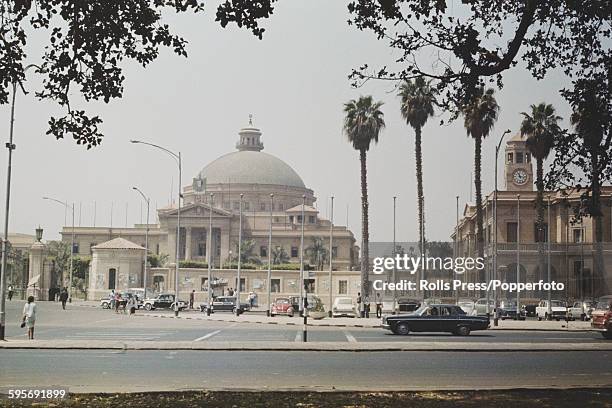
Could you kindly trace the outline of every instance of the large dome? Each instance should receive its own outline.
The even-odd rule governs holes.
[[[234,184],[266,184],[305,188],[305,185],[300,176],[287,164],[275,156],[256,150],[240,150],[222,156],[212,162],[202,169],[198,178],[205,179],[207,185],[216,184],[227,184],[228,182]]]

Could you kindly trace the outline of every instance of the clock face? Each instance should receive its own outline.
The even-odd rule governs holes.
[[[518,185],[523,185],[528,181],[528,177],[527,173],[523,170],[519,169],[520,170],[516,170],[513,174],[513,182]]]

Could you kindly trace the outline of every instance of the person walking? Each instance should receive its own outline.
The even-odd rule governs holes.
[[[37,311],[37,307],[34,301],[34,296],[28,296],[27,302],[24,306],[23,311],[23,318],[21,326],[27,328],[28,337],[29,341],[34,339],[34,329]]]
[[[120,293],[116,292],[115,295],[114,300],[115,312],[117,313],[119,312],[119,308],[121,303],[121,297]]]
[[[189,303],[189,309],[193,309],[194,307],[195,294],[195,290],[192,290],[191,294],[190,292]]]
[[[59,299],[60,300],[62,305],[62,309],[65,310],[66,308],[66,303],[68,299],[68,293],[66,288],[63,288],[60,294]]]
[[[130,297],[128,303],[129,311],[129,315],[131,316],[135,314],[136,309],[137,301],[135,296],[131,296],[133,297]]]
[[[356,301],[357,305],[357,309],[359,317],[363,317],[362,302],[361,294],[362,293],[358,292]]]
[[[115,297],[116,297],[114,289],[111,291],[109,295],[110,305],[110,310],[114,309],[115,307]]]
[[[232,288],[230,287],[228,290],[228,296],[233,296],[234,294],[234,292]]]
[[[9,285],[8,288],[8,300],[11,301],[13,296],[13,289],[12,285]]]
[[[381,318],[382,316],[382,299],[379,292],[376,295],[376,316],[377,318]]]
[[[369,318],[370,308],[370,302],[369,297],[367,294],[364,298],[364,314],[366,318]]]

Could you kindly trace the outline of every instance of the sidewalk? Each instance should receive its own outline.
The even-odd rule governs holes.
[[[447,342],[365,342],[361,343],[327,342],[290,342],[286,341],[270,342],[235,342],[217,341],[213,342],[199,341],[125,341],[127,342],[99,340],[13,340],[0,343],[0,349],[59,349],[82,350],[191,350],[214,351],[341,351],[351,352],[368,351],[413,351],[478,352],[538,352],[548,351],[552,352],[565,351],[612,351],[612,342],[586,343],[502,343],[457,341]]]

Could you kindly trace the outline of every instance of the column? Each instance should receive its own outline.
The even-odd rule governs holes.
[[[192,227],[186,227],[186,232],[185,253],[185,260],[189,260],[191,259],[192,251],[191,244],[192,246]]]
[[[221,256],[220,254],[221,259],[219,261],[221,265],[228,260],[230,248],[230,239],[229,232],[226,230],[221,228],[220,230],[221,246]]]
[[[214,256],[215,254],[213,250],[213,242],[212,244],[213,239],[212,234],[213,236],[213,231],[207,229],[206,230],[206,262],[211,261],[211,265],[214,265]]]
[[[168,226],[168,263],[172,263],[176,262],[176,224],[174,227]]]

